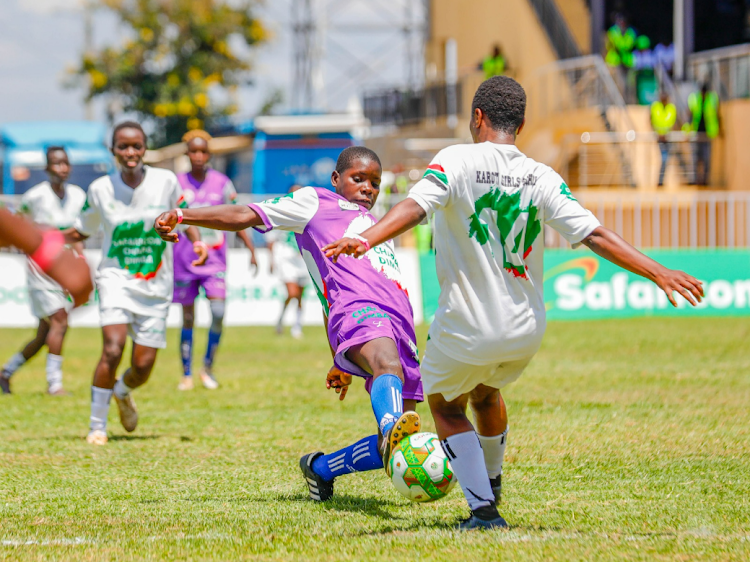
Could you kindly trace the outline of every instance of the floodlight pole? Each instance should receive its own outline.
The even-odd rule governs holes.
[[[694,0],[674,0],[673,24],[674,54],[674,77],[676,81],[683,81],[686,77],[686,68],[689,55],[692,54],[694,47]]]

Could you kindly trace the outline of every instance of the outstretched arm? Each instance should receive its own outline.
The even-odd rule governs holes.
[[[660,289],[664,291],[671,303],[676,307],[677,303],[673,294],[675,290],[694,306],[701,301],[704,294],[702,283],[693,277],[681,271],[668,269],[642,253],[632,246],[611,230],[600,226],[581,242],[588,247],[598,255],[627,270],[653,281]]]
[[[358,257],[366,253],[368,249],[391,239],[413,228],[422,222],[426,216],[424,209],[413,199],[406,198],[395,206],[377,223],[363,232],[356,238],[343,238],[323,247],[326,257],[333,258],[334,264],[342,253]]]
[[[31,257],[49,276],[70,292],[76,307],[85,303],[93,289],[90,272],[85,260],[77,257],[70,251],[64,248],[65,238],[58,230],[42,231],[34,225],[22,218],[12,214],[5,209],[0,209],[0,247],[8,245],[15,246]]]
[[[245,205],[224,205],[182,210],[183,220],[178,222],[179,215],[176,209],[161,214],[155,221],[155,228],[164,241],[177,242],[177,233],[173,231],[179,222],[188,225],[200,226],[217,230],[234,231],[244,230],[249,227],[263,225],[263,220],[255,211]]]

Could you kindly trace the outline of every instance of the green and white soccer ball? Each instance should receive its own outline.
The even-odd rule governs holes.
[[[456,484],[457,480],[451,468],[450,463],[443,450],[436,434],[423,432],[412,435],[403,439],[392,452],[390,459],[390,465],[391,479],[397,491],[407,498],[416,502],[427,502],[439,499],[447,495]]]

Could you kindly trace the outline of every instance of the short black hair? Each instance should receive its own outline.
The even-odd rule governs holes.
[[[117,132],[123,129],[130,128],[136,129],[140,131],[146,144],[147,140],[147,136],[141,125],[137,121],[124,121],[116,125],[113,130],[112,135],[112,146],[114,146],[116,136]]]
[[[512,78],[505,76],[494,76],[481,84],[475,93],[472,104],[472,117],[476,108],[480,108],[495,130],[510,134],[514,134],[524,121],[526,102],[526,95],[522,86]]]
[[[382,170],[382,164],[377,154],[372,150],[363,146],[352,146],[343,150],[338,157],[335,170],[340,174],[352,166],[353,162],[357,159],[371,160],[377,162]]]
[[[46,159],[47,165],[49,165],[50,155],[54,152],[62,151],[63,152],[67,154],[67,153],[64,146],[60,145],[51,145],[46,147]]]

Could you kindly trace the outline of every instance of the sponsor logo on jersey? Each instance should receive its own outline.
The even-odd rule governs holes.
[[[353,210],[354,211],[358,211],[359,209],[359,205],[355,203],[350,202],[341,200],[338,200],[338,204],[341,210],[349,211]]]
[[[148,280],[155,277],[162,264],[162,258],[167,244],[160,238],[155,229],[145,227],[144,221],[132,222],[126,222],[119,225],[113,230],[112,241],[106,257],[117,259],[119,266],[133,274],[137,278]]]

